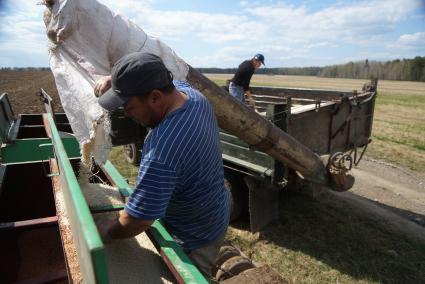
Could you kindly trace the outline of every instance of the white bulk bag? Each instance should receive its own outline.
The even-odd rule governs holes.
[[[108,7],[94,0],[45,0],[47,7],[44,18],[49,39],[49,60],[63,108],[68,118],[75,136],[79,142],[82,149],[89,149],[98,163],[104,163],[111,147],[109,134],[110,130],[110,125],[103,109],[98,103],[93,91],[93,87],[96,80],[105,75],[109,75],[112,67],[116,61],[126,54],[137,51],[153,53],[161,57],[166,67],[172,72],[175,79],[185,80],[188,72],[189,67],[173,50],[158,39],[148,35],[139,27],[122,16],[111,11]]]

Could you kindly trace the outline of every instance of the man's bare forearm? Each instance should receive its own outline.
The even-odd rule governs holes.
[[[106,223],[100,224],[98,225],[103,227],[98,229],[101,231],[102,239],[107,242],[116,239],[120,239],[133,237],[141,233],[149,228],[154,221],[152,220],[143,220],[132,217],[124,211],[120,211],[120,215],[118,219],[110,220]]]

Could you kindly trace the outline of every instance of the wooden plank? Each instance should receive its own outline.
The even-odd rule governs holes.
[[[266,168],[272,168],[273,158],[263,153],[258,151],[250,150],[249,148],[243,147],[237,145],[222,141],[221,143],[222,153],[236,158],[242,161],[248,161],[253,164]]]
[[[268,87],[266,86],[250,86],[252,93],[257,94],[277,96],[286,97],[284,96],[289,96],[293,98],[304,98],[316,100],[316,99],[325,100],[338,100],[344,96],[352,96],[353,94],[352,92],[344,91],[338,91],[326,89],[317,89],[295,88]]]
[[[291,114],[294,115],[299,114],[310,111],[315,110],[318,108],[320,109],[321,108],[335,104],[335,102],[323,102],[325,103],[320,103],[317,107],[315,103],[301,106],[293,107],[295,108],[291,109]]]
[[[0,223],[0,231],[5,230],[20,228],[26,228],[37,227],[55,225],[57,224],[58,220],[57,216],[52,216],[50,217],[40,218],[28,220],[12,222]]]
[[[221,130],[219,134],[220,136],[220,140],[226,142],[234,144],[240,146],[245,147],[249,147],[249,145],[248,144],[237,137],[233,135],[227,133]]]

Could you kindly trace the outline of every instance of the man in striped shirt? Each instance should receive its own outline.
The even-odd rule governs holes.
[[[159,57],[152,54],[133,53],[122,58],[114,66],[111,77],[96,85],[95,92],[100,93],[111,85],[110,89],[99,98],[99,104],[110,112],[123,105],[124,112],[142,125],[151,129],[145,141],[139,172],[135,188],[118,220],[104,224],[100,229],[102,237],[105,241],[134,236],[146,230],[156,219],[161,219],[176,241],[206,275],[209,276],[225,234],[229,220],[230,210],[230,193],[224,186],[224,177],[217,123],[212,107],[204,96],[184,81],[173,81],[171,74],[166,68]]]

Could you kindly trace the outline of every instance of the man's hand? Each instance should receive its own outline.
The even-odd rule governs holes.
[[[248,98],[248,106],[255,111],[255,101],[252,96],[250,90],[247,90],[245,93]]]
[[[248,104],[251,109],[255,110],[255,100],[251,97],[250,96],[248,103]]]
[[[123,210],[121,210],[116,218],[112,219],[108,218],[101,218],[95,221],[100,235],[104,243],[109,243],[116,239],[120,239],[133,237],[141,233],[150,227],[155,220],[145,220],[139,219],[132,217],[127,213]]]
[[[100,218],[102,219],[96,220],[96,225],[99,232],[101,238],[104,243],[107,244],[112,242],[112,239],[109,233],[109,230],[118,222],[118,218],[116,219]]]
[[[94,93],[96,97],[98,97],[100,96],[108,90],[111,86],[111,76],[104,76],[95,83],[94,89]]]

